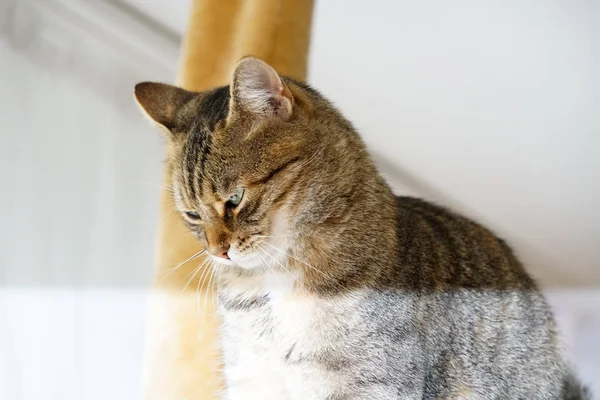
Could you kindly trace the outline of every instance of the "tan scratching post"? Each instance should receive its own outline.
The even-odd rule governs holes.
[[[144,398],[155,400],[214,400],[221,386],[219,356],[216,342],[217,324],[213,304],[213,292],[209,286],[210,271],[202,269],[194,276],[194,272],[204,259],[200,257],[184,264],[175,270],[173,268],[203,248],[186,230],[176,214],[168,191],[164,191],[161,198],[159,233],[157,247],[157,272],[150,306],[144,379]],[[188,31],[183,45],[181,70],[178,84],[186,89],[199,91],[228,83],[235,63],[243,56],[252,55],[264,59],[281,73],[299,79],[305,79],[313,4],[313,0],[193,0]],[[169,170],[164,173],[165,186],[169,185]]]

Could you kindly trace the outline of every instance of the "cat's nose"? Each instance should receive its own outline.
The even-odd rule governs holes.
[[[231,233],[218,224],[214,225],[207,226],[205,230],[206,234],[206,243],[207,243],[209,252],[212,256],[217,257],[224,259],[230,259],[228,252],[230,249],[231,237]]]
[[[222,244],[219,246],[214,246],[210,248],[210,253],[214,256],[225,259],[230,259],[228,255],[228,252],[230,248],[230,244]]]

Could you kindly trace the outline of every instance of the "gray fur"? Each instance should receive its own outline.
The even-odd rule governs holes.
[[[240,61],[231,86],[196,94],[169,86],[149,83],[138,85],[136,92],[139,103],[153,119],[170,132],[167,165],[177,206],[188,226],[221,264],[213,265],[219,284],[219,306],[225,382],[224,398],[232,400],[511,399],[589,399],[563,358],[552,314],[543,296],[507,244],[481,225],[453,212],[418,199],[394,196],[373,165],[363,143],[351,124],[319,93],[303,83],[280,77],[266,63],[250,58]],[[227,203],[229,195],[244,188],[245,194],[240,206]],[[229,260],[217,257],[222,253],[230,256]]]

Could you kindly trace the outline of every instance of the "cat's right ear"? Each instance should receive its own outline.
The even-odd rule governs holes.
[[[271,118],[287,119],[291,116],[294,100],[292,93],[273,67],[258,58],[249,56],[241,59],[238,63],[233,74],[231,89],[232,106],[230,111],[249,115],[258,119]]]
[[[196,94],[192,92],[170,85],[162,83],[148,82],[143,82],[136,85],[134,91],[135,99],[142,110],[150,119],[168,132],[172,132],[176,125],[176,117],[179,110],[193,98]]]

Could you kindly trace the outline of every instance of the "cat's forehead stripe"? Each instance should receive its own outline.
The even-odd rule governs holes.
[[[230,96],[229,86],[223,86],[208,93],[202,98],[198,108],[194,111],[209,131],[212,132],[220,122],[226,119],[229,110]]]
[[[183,176],[186,188],[189,192],[190,198],[195,198],[197,194],[196,192],[196,188],[194,184],[195,177],[195,173],[197,166],[197,161],[198,155],[195,144],[195,141],[191,140],[188,143],[188,149],[187,149],[184,161],[184,168],[182,168]]]
[[[191,177],[194,181],[189,183],[190,186],[196,185],[197,189],[195,196],[201,198],[206,188],[200,183],[206,178],[205,169],[206,162],[212,151],[212,142],[214,131],[219,123],[226,119],[229,108],[230,97],[229,86],[223,86],[205,94],[199,101],[198,106],[190,109],[189,112],[194,113],[188,117],[194,121],[190,134],[188,153],[193,153],[191,157],[195,160],[194,166],[195,170]]]

